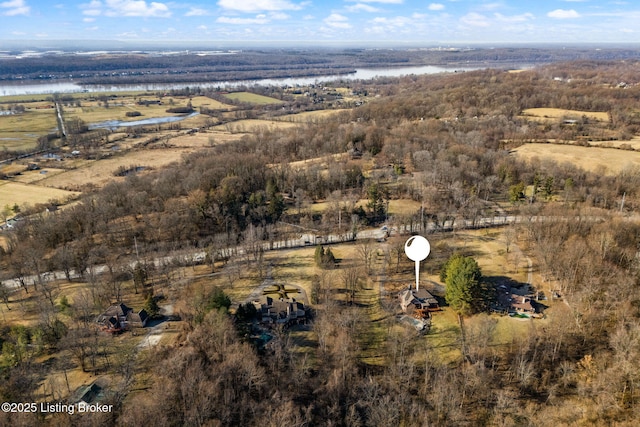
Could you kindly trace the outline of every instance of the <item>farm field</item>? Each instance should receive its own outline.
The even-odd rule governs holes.
[[[196,148],[203,148],[232,142],[240,140],[244,134],[236,133],[233,134],[226,131],[208,130],[209,131],[175,137],[170,140],[170,144],[175,147]]]
[[[247,119],[245,120],[239,120],[216,126],[212,129],[236,133],[249,133],[264,129],[272,130],[292,128],[297,126],[299,124],[275,120],[251,119]]]
[[[26,171],[20,173],[20,175],[17,175],[12,178],[12,182],[19,182],[25,184],[31,184],[36,183],[43,180],[47,178],[67,171],[67,169],[55,168],[51,168],[45,167],[40,170]],[[24,164],[18,169],[25,169]],[[11,166],[21,166],[16,164],[15,164]]]
[[[325,110],[311,111],[288,115],[281,116],[276,119],[279,121],[287,121],[299,123],[314,123],[318,122],[321,123],[325,121],[329,120],[334,116],[344,112],[350,111],[350,109],[337,109],[333,110]]]
[[[278,99],[256,94],[248,92],[232,92],[224,95],[226,98],[241,102],[253,104],[261,105],[278,104],[283,102]]]
[[[631,139],[627,140],[602,141],[589,141],[589,145],[598,147],[607,148],[617,148],[628,149],[630,148],[634,150],[640,150],[640,137],[636,136]]]
[[[18,182],[0,182],[0,204],[1,206],[18,204],[24,211],[24,207],[28,205],[45,204],[52,200],[56,200],[60,202],[65,202],[78,196],[81,193],[54,188],[50,188],[34,185],[30,185]]]
[[[565,118],[578,120],[582,118],[583,116],[589,119],[599,121],[606,122],[610,121],[608,112],[595,112],[572,110],[553,108],[532,108],[523,110],[522,116],[526,118],[531,118],[545,120],[558,120]]]
[[[537,157],[541,159],[546,159],[553,160],[558,163],[570,163],[589,171],[596,172],[600,172],[610,175],[614,175],[625,169],[640,166],[640,153],[626,150],[621,150],[613,148],[589,147],[570,145],[566,145],[535,143],[527,143],[513,150],[514,155],[527,160]]]
[[[15,150],[31,150],[36,148],[38,137],[53,131],[57,128],[55,113],[55,109],[36,109],[26,105],[26,109],[24,113],[11,115],[4,115],[0,116],[0,150],[14,151]]]
[[[80,167],[42,180],[39,184],[49,187],[65,189],[73,189],[80,191],[83,186],[88,184],[98,186],[102,186],[108,182],[123,178],[116,178],[113,174],[120,165],[126,167],[134,165],[147,168],[158,168],[179,160],[183,154],[194,151],[188,148],[167,148],[165,149],[152,149],[132,151],[125,154],[105,159],[89,162],[84,167]]]
[[[130,93],[117,92],[112,94],[85,93],[66,95],[63,107],[65,120],[79,119],[88,125],[114,120],[130,122],[153,118],[180,116],[180,114],[166,112],[168,108],[185,107],[189,101],[196,110],[202,106],[210,109],[231,110],[236,107],[203,96],[187,97],[158,97],[149,93],[134,92]],[[45,100],[51,96],[24,95],[13,97],[0,97],[0,103],[9,105],[9,102],[18,102],[26,108],[23,114],[5,115],[0,116],[0,149],[10,151],[35,149],[38,137],[56,131],[57,127],[56,114],[52,101]],[[195,116],[181,121],[182,127],[198,127],[204,125],[208,117]],[[141,116],[129,117],[125,114],[138,111]],[[149,105],[138,105],[144,101],[149,101]],[[67,101],[70,95],[74,101]],[[157,106],[156,102],[163,103]]]

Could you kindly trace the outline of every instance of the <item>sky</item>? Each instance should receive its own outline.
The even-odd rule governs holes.
[[[365,43],[391,43],[432,46],[449,44],[592,43],[640,43],[640,2],[636,0],[620,1],[592,0],[514,0],[494,1],[440,0],[433,1],[411,0],[200,0],[157,1],[141,0],[0,0],[0,51],[4,40],[107,40],[173,42],[187,41],[252,42],[266,43],[276,41],[294,44],[320,43],[354,45]]]

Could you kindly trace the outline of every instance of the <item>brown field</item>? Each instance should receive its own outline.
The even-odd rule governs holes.
[[[606,112],[594,112],[573,110],[569,110],[553,108],[532,108],[526,109],[522,112],[522,117],[529,118],[546,120],[550,119],[555,120],[559,120],[564,118],[573,119],[579,119],[585,116],[592,120],[607,122],[609,121],[609,114]]]
[[[81,107],[64,107],[65,118],[77,117],[83,120],[87,123],[96,123],[110,120],[133,121],[141,120],[149,118],[174,116],[176,113],[167,113],[167,109],[186,106],[190,99],[183,97],[166,97],[162,99],[162,105],[136,105],[137,100],[159,100],[154,96],[141,96],[139,97],[119,97],[116,99],[107,101],[109,106],[107,109],[100,101],[81,101]],[[205,97],[196,97],[191,100],[193,107],[197,109],[200,106],[204,104],[210,105],[210,108],[228,108],[226,105]],[[142,116],[132,117],[127,117],[126,112],[139,111]]]
[[[208,97],[202,96],[198,96],[191,98],[192,104],[195,108],[202,106],[212,109],[235,109],[236,107],[230,104],[226,104]]]
[[[421,203],[413,200],[407,199],[398,199],[396,200],[390,200],[388,207],[389,215],[410,215],[414,214],[421,209]]]
[[[628,149],[630,148],[634,150],[640,150],[640,136],[636,136],[629,140],[602,141],[589,141],[589,146],[594,146],[606,148],[618,148],[622,147],[624,149]]]
[[[583,147],[581,146],[535,143],[525,144],[513,150],[513,153],[520,158],[525,159],[531,159],[535,157],[552,160],[558,163],[570,163],[589,171],[612,175],[616,174],[625,169],[640,167],[640,153],[636,152],[611,148],[591,147]]]
[[[5,182],[0,183],[0,205],[7,205],[12,206],[17,203],[23,210],[26,205],[44,204],[52,200],[56,200],[63,203],[78,196],[80,193],[75,192],[32,185],[16,182]]]
[[[322,123],[328,120],[335,115],[343,112],[350,111],[350,109],[340,109],[336,110],[322,110],[305,112],[294,114],[289,115],[281,116],[276,119],[279,121],[286,121],[300,123],[314,123],[318,122]]]
[[[66,172],[66,169],[50,168],[42,168],[41,170],[29,171],[25,171],[18,175],[12,178],[12,181],[27,184],[32,184],[58,174]],[[26,165],[15,165],[22,168],[22,170],[26,169]]]
[[[274,130],[290,128],[298,126],[296,123],[291,123],[282,121],[255,119],[247,119],[227,123],[223,125],[216,126],[212,129],[234,133],[248,133],[255,132],[261,129]]]
[[[225,93],[225,97],[230,99],[248,103],[253,104],[263,105],[276,104],[282,103],[282,101],[278,99],[270,97],[260,95],[248,92],[234,92],[226,94]]]
[[[205,132],[199,132],[194,134],[177,137],[170,140],[170,145],[177,147],[201,148],[228,143],[240,140],[244,136],[241,134],[232,134],[228,132],[218,131],[207,131]]]
[[[42,180],[41,184],[50,187],[69,189],[80,189],[82,185],[90,184],[101,186],[112,180],[121,179],[113,176],[113,172],[120,166],[125,166],[136,165],[151,168],[156,168],[161,167],[181,159],[182,154],[193,152],[193,149],[185,148],[168,148],[166,149],[149,149],[129,152],[123,155],[115,156],[111,158],[89,162],[83,167],[65,172]]]

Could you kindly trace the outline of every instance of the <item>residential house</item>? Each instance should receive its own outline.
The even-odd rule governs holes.
[[[148,317],[147,312],[143,309],[137,312],[123,303],[117,303],[107,308],[95,321],[101,326],[104,331],[112,333],[117,333],[128,330],[132,327],[145,327]]]
[[[497,305],[494,309],[500,312],[527,314],[532,315],[536,313],[536,309],[530,296],[515,294],[511,287],[505,284],[502,284],[497,287]]]
[[[433,295],[424,289],[408,289],[399,293],[400,304],[403,311],[408,314],[420,315],[425,318],[425,313],[427,313],[440,310],[439,304]]]
[[[279,298],[281,299],[276,300],[271,297],[267,296],[265,303],[260,304],[259,311],[261,315],[260,319],[263,325],[289,325],[295,323],[299,323],[306,320],[306,311],[303,303],[296,301],[295,298],[287,299]]]

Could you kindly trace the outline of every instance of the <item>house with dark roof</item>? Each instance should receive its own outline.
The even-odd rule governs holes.
[[[259,308],[260,316],[260,322],[264,325],[289,325],[302,322],[306,320],[306,312],[304,304],[295,300],[295,298],[287,299],[281,298],[277,300],[271,297],[267,296],[265,302],[261,304]]]
[[[102,329],[107,332],[116,333],[128,330],[132,327],[145,327],[149,317],[146,311],[143,309],[137,312],[123,303],[117,303],[107,308],[95,321],[100,324]]]
[[[400,305],[403,311],[408,314],[412,314],[414,312],[419,312],[426,313],[434,311],[439,311],[440,309],[438,302],[433,295],[424,289],[407,289],[399,294]]]
[[[497,311],[509,313],[514,313],[532,315],[537,312],[535,304],[530,296],[526,295],[522,295],[515,293],[511,287],[505,284],[500,284],[497,288],[497,307],[493,308]]]

